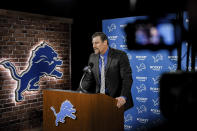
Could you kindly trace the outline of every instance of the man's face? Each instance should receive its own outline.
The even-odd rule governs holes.
[[[92,41],[94,52],[96,54],[100,54],[98,53],[103,54],[106,52],[108,45],[107,44],[107,40],[106,40],[102,42],[102,39],[101,41],[100,36],[97,36],[93,38]]]

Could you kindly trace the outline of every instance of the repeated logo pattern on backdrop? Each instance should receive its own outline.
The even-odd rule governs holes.
[[[126,111],[124,115],[124,130],[145,130],[149,127],[151,127],[162,122],[164,119],[160,111],[159,106],[159,91],[160,93],[159,84],[159,80],[162,73],[167,72],[172,72],[176,71],[177,67],[177,51],[175,50],[170,53],[169,51],[165,50],[152,51],[146,50],[137,51],[137,50],[127,50],[127,44],[125,39],[125,35],[124,28],[128,23],[131,23],[141,17],[128,17],[126,18],[119,18],[115,19],[103,20],[103,32],[108,36],[109,44],[112,48],[120,49],[126,52],[128,56],[132,70],[133,83],[131,91],[133,96],[134,103],[134,107]],[[183,66],[186,60],[182,57]],[[182,50],[187,50],[184,46]],[[183,56],[185,52],[183,51]]]

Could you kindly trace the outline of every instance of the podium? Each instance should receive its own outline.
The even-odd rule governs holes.
[[[124,109],[123,107],[119,108],[116,107],[116,100],[113,98],[109,96],[102,94],[86,94],[73,91],[66,90],[50,89],[47,89],[43,90],[43,130],[46,131],[123,131],[124,129]],[[63,123],[59,121],[57,126],[56,123],[57,118],[51,108],[52,107],[55,109],[56,113],[62,112],[61,111],[61,104],[67,100],[73,105],[73,107],[76,111],[76,112],[72,114],[75,115],[77,119],[73,119],[69,117],[64,118],[65,122]]]

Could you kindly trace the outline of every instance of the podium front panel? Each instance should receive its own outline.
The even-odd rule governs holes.
[[[118,109],[116,106],[116,101],[112,98],[103,94],[87,94],[74,92],[70,91],[60,90],[43,90],[43,127],[44,131],[57,131],[55,130],[62,131],[120,131],[124,130],[124,109],[122,108]],[[70,102],[73,106],[73,109],[77,111],[72,115],[76,116],[76,119],[72,119],[70,116],[62,118],[64,122],[60,122],[60,119],[58,115],[56,117],[51,107],[55,110],[56,114],[61,113],[61,108],[62,103],[66,101],[66,100]],[[58,122],[55,121],[58,120]]]

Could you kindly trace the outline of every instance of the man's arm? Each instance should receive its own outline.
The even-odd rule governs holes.
[[[121,58],[120,61],[120,73],[122,81],[122,87],[121,96],[123,96],[127,97],[128,93],[131,92],[131,86],[133,81],[132,78],[131,73],[132,73],[130,65],[128,58],[129,57],[125,54],[127,53],[124,53]]]
[[[86,73],[81,83],[81,85],[80,85],[79,86],[79,90],[81,87],[80,86],[83,86],[82,87],[83,89],[87,91],[88,92],[95,92],[92,90],[96,87],[93,87],[96,85],[95,82],[94,76],[92,71],[90,72],[86,72]],[[91,61],[91,56],[93,55],[90,55],[89,60],[88,64],[89,63],[93,63]]]
[[[132,73],[131,68],[129,63],[128,56],[125,54],[127,53],[123,53],[120,58],[121,58],[120,61],[120,73],[122,82],[122,86],[121,93],[120,97],[115,98],[119,101],[117,101],[117,106],[120,107],[126,103],[127,99],[130,99],[131,97],[131,87],[132,83],[133,79],[132,81],[131,71]]]
[[[82,88],[88,92],[90,91],[91,93],[90,89],[91,91],[91,87],[95,86],[94,82],[95,84],[95,80],[93,78],[93,74],[91,73],[86,73],[86,74],[83,79],[81,84]]]

